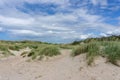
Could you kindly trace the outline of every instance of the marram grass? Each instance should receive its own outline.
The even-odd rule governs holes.
[[[88,64],[88,65],[92,65],[90,64],[95,60],[93,59],[97,56],[105,56],[108,60],[110,62],[113,64],[118,65],[117,62],[117,60],[120,60],[120,42],[118,42],[114,41],[116,42],[112,41],[110,42],[94,42],[86,43],[81,45],[75,49],[74,50],[72,54],[74,56],[81,55],[79,54],[86,53],[86,57]]]
[[[33,59],[41,59],[45,56],[52,57],[53,56],[60,55],[60,53],[59,48],[55,46],[50,46],[52,45],[48,46],[49,45],[42,47],[38,47],[38,48],[31,51],[28,55],[28,57],[31,57]]]
[[[24,48],[29,47],[31,50],[31,52],[27,53],[29,52],[23,52],[21,55],[21,56],[26,57],[27,56],[33,59],[35,59],[39,57],[40,57],[40,59],[44,56],[49,56],[50,57],[55,56],[60,54],[60,52],[58,46],[59,45],[50,44],[39,42],[25,41],[23,41],[19,42],[21,41],[16,42],[18,41],[14,42],[6,41],[1,41],[0,44],[0,54],[2,54],[6,56],[7,55],[11,55],[10,51],[9,50],[19,51],[21,49],[26,49]]]

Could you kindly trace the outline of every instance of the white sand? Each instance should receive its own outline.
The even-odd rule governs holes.
[[[104,63],[106,62],[105,59],[100,57],[96,59],[94,65],[91,67],[86,65],[86,62],[85,55],[83,54],[74,58],[71,57],[70,54],[71,51],[69,50],[62,50],[62,55],[55,57],[49,60],[33,62],[26,62],[25,58],[20,57],[19,55],[12,57],[7,58],[5,59],[1,59],[0,62],[0,80],[120,80],[120,67],[118,67],[109,63]]]

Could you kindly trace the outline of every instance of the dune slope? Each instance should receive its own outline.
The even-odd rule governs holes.
[[[79,55],[81,56],[74,57],[74,58],[70,56],[71,50],[61,50],[62,54],[62,55],[57,56],[50,59],[41,61],[37,61],[27,62],[25,58],[20,57],[19,55],[15,56],[7,57],[9,58],[0,59],[0,80],[120,80],[120,68],[116,66],[106,62],[104,58],[100,57],[96,59],[93,66],[87,66],[85,56],[85,54]]]

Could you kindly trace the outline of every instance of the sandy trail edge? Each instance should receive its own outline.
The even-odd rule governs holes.
[[[0,80],[120,80],[120,68],[109,63],[105,63],[105,59],[101,57],[97,58],[95,61],[95,62],[94,66],[90,67],[86,65],[85,54],[83,54],[74,58],[73,58],[70,56],[71,50],[61,50],[62,54],[49,60],[42,61],[36,62],[27,62],[24,60],[26,59],[19,56],[9,57],[5,59],[0,60]]]

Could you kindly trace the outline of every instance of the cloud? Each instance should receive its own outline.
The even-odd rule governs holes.
[[[9,17],[1,16],[0,14],[0,23],[4,25],[18,26],[27,26],[34,22],[34,20],[32,18],[28,19],[23,19],[19,18]]]
[[[118,29],[110,30],[112,31],[107,31],[106,34],[111,35],[119,35],[120,33],[120,26]]]
[[[0,26],[0,32],[4,31],[3,30],[2,26],[1,28]]]
[[[108,35],[104,33],[100,33],[100,37],[101,36],[107,37]]]
[[[109,5],[108,0],[64,0],[18,0],[20,1],[14,0],[9,1],[7,0],[0,0],[0,31],[4,30],[3,29],[10,35],[15,35],[15,38],[21,37],[19,38],[23,39],[23,35],[25,39],[31,39],[31,37],[33,37],[37,40],[41,40],[41,38],[46,41],[50,39],[47,38],[51,38],[50,40],[52,41],[61,42],[74,40],[79,39],[85,39],[89,37],[104,36],[105,36],[109,33],[110,34],[119,34],[120,27],[110,23],[107,22],[110,17],[105,15],[105,16],[98,13],[97,10],[99,6],[107,6]],[[50,6],[45,6],[42,8],[38,6],[44,5],[48,5]],[[56,7],[52,7],[52,9],[51,9],[51,5],[54,5],[53,4],[58,6]],[[54,11],[54,13],[51,13],[51,10],[55,10]],[[26,7],[26,3],[30,5]],[[43,8],[44,10],[44,11],[42,10]],[[117,30],[115,29],[118,28]]]
[[[109,4],[108,3],[107,0],[91,0],[92,4],[96,6],[97,5],[105,6]]]
[[[120,16],[115,19],[117,20],[119,25],[120,25]]]
[[[31,30],[9,30],[12,34],[16,35],[27,36],[41,36],[42,34],[43,33],[33,31]]]

